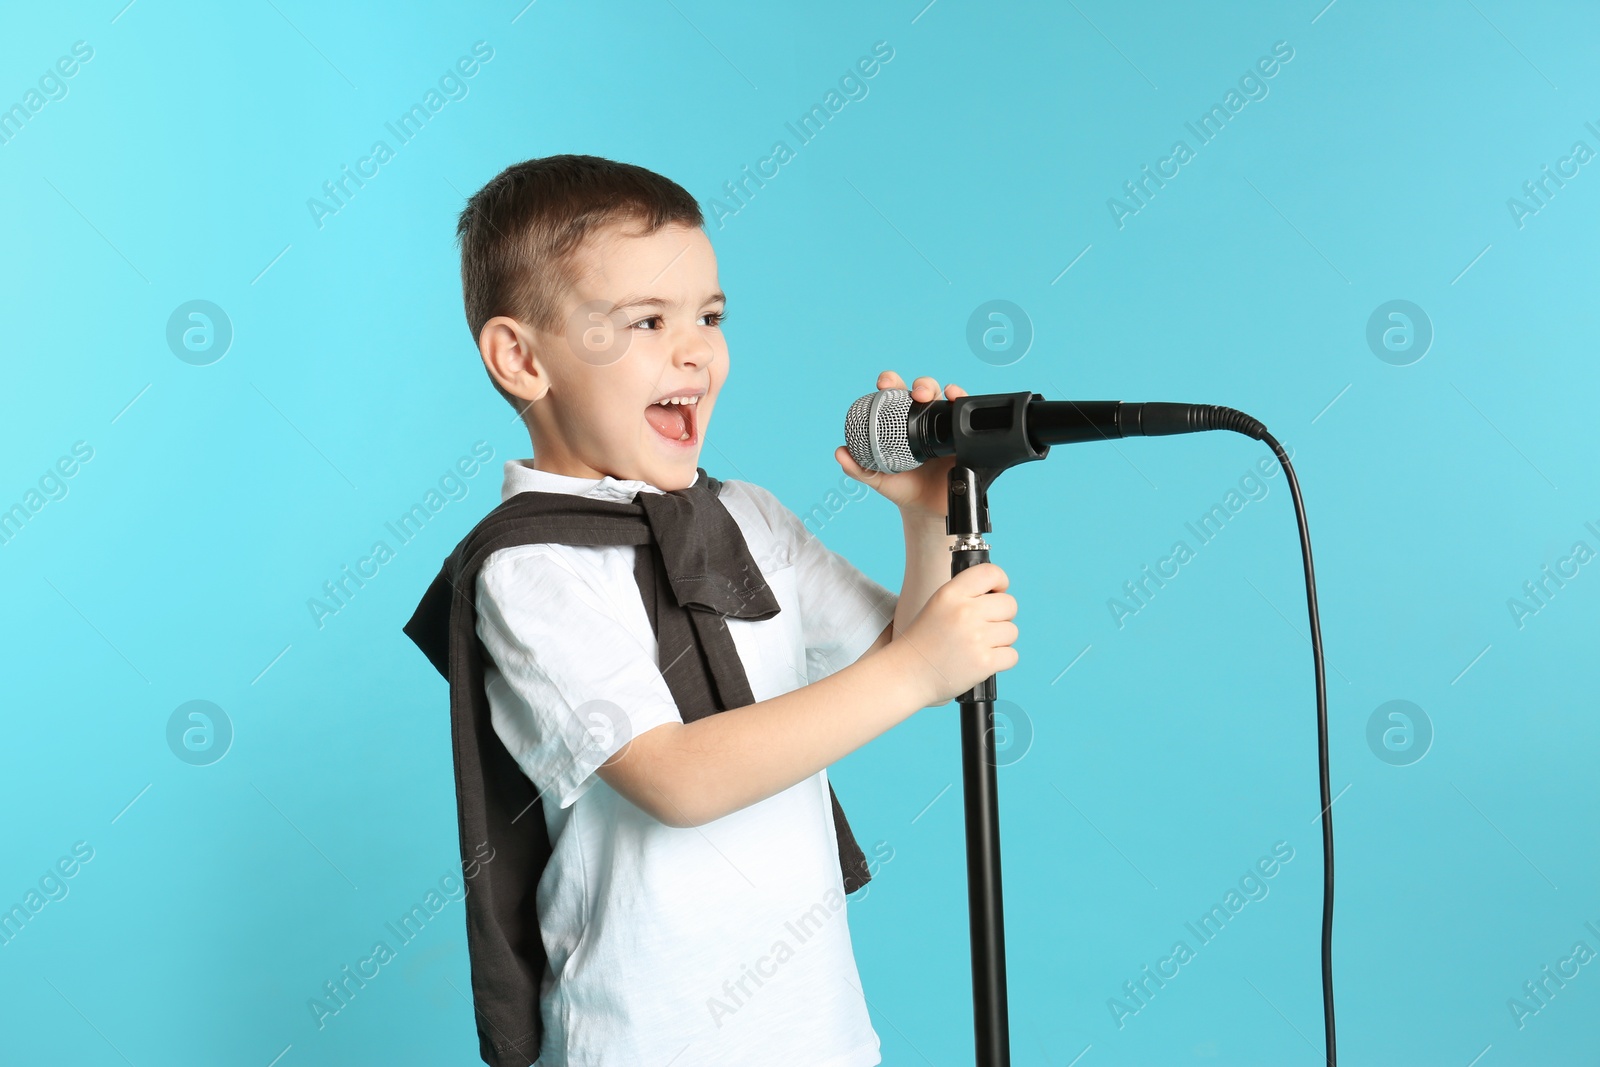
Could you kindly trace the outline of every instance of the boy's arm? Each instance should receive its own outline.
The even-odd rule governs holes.
[[[816,682],[770,699],[689,722],[667,723],[645,731],[598,768],[598,774],[619,793],[670,826],[688,827],[711,821],[783,791],[842,758],[932,702],[932,691],[925,681],[939,669],[903,636],[934,592],[950,578],[949,546],[955,539],[944,533],[944,519],[903,512],[907,567],[894,619],[858,661]]]
[[[903,633],[924,606],[932,593],[950,579],[951,556],[950,548],[958,539],[945,533],[946,520],[942,517],[919,515],[902,511],[905,542],[906,567],[894,619],[879,636],[867,652],[875,652],[889,644],[893,635]]]
[[[688,723],[667,723],[643,732],[597,769],[597,774],[618,792],[666,824],[681,828],[701,825],[768,798],[823,769],[905,719],[930,702],[921,661],[905,641],[894,641],[819,681],[771,699],[714,714]]]

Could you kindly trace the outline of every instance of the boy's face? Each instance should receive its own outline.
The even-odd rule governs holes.
[[[535,356],[546,388],[527,410],[537,469],[584,478],[639,479],[669,492],[692,483],[712,410],[728,371],[728,350],[720,325],[725,299],[719,287],[716,260],[709,240],[701,228],[669,225],[647,236],[637,236],[637,224],[625,221],[602,229],[576,253],[576,280],[563,305],[564,336],[536,331]],[[694,397],[692,404],[660,406],[655,401],[687,393]]]

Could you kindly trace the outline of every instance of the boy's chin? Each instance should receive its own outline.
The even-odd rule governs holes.
[[[678,458],[676,461],[662,466],[662,482],[657,483],[659,487],[669,491],[677,489],[687,488],[696,480],[699,463],[698,453]]]
[[[638,477],[665,491],[687,488],[697,477],[697,469],[700,464],[700,448],[691,449],[676,449],[670,453],[663,449],[656,449],[657,454],[648,458],[641,473]]]

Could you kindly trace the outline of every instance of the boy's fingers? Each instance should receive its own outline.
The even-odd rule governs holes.
[[[867,471],[858,464],[850,453],[847,446],[841,445],[836,448],[835,457],[847,474],[858,481],[871,482],[877,478],[880,472]]]
[[[1005,592],[992,592],[985,595],[983,599],[988,610],[987,618],[991,621],[1008,621],[1014,618],[1017,612],[1017,603],[1016,598]]]
[[[847,446],[841,445],[836,448],[835,457],[846,472],[852,476],[858,475],[861,470],[850,454]]]
[[[939,398],[943,393],[937,380],[930,376],[919,376],[908,386],[896,372],[886,370],[880,373],[877,382],[877,389],[906,389],[913,394],[914,398],[930,400]],[[956,395],[967,395],[963,389]]]
[[[952,582],[962,582],[964,587],[963,591],[974,597],[988,592],[1005,590],[1009,584],[1009,578],[1002,568],[992,562],[984,562],[965,569],[952,578]],[[965,586],[972,586],[967,590]]]

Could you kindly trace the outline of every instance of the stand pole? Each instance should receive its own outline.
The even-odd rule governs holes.
[[[960,705],[976,1067],[1010,1067],[994,716],[997,682],[993,675],[955,698]],[[959,538],[952,546],[951,576],[989,560],[989,546],[981,535],[990,531],[986,492],[996,476],[1011,467],[1046,457],[1050,446],[1035,446],[1027,434],[1026,420],[1029,403],[1042,397],[1028,392],[963,397],[950,400],[949,420],[955,459],[948,475],[947,533]]]
[[[1009,1044],[995,739],[993,720],[996,680],[993,675],[959,697],[962,750],[975,1047],[977,1067],[1009,1067]],[[951,577],[970,567],[989,560],[989,547],[980,534],[972,531],[952,546]],[[951,469],[951,516],[956,515],[957,497],[965,496],[970,504],[977,481],[971,469],[958,467]]]

